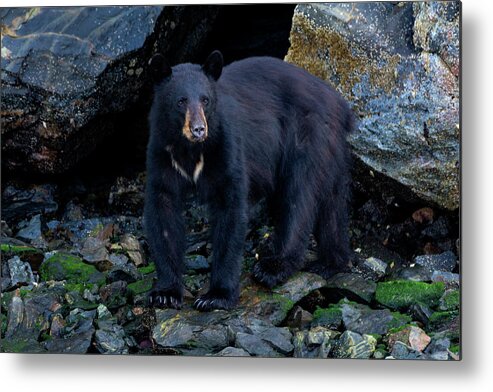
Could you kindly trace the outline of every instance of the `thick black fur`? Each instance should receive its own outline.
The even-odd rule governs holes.
[[[202,201],[208,204],[212,221],[212,268],[209,292],[197,299],[194,305],[198,310],[229,309],[237,303],[243,246],[247,225],[247,209],[249,200],[265,197],[269,200],[275,224],[274,254],[261,256],[253,271],[254,277],[269,288],[283,282],[302,267],[309,236],[312,231],[318,243],[319,260],[308,268],[326,277],[348,269],[350,257],[348,236],[349,152],[346,137],[353,127],[352,113],[345,101],[326,83],[295,66],[274,58],[262,57],[245,59],[222,68],[222,57],[219,52],[213,52],[204,65],[182,64],[169,68],[160,56],[152,62],[152,68],[157,81],[154,100],[150,115],[150,138],[148,146],[145,221],[147,236],[158,277],[149,298],[154,306],[180,308],[183,297],[182,273],[185,244],[185,230],[182,214],[184,195],[191,187],[196,189]],[[203,110],[208,128],[207,139],[195,143],[184,136],[185,110]],[[202,153],[204,163],[203,170],[194,184],[193,173]],[[173,166],[173,160],[181,166],[188,179]]]

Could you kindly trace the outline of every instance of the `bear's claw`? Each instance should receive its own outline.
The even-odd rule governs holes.
[[[159,308],[169,308],[180,309],[182,305],[182,299],[175,294],[168,291],[162,290],[154,290],[149,294],[148,301],[149,306]]]
[[[210,311],[216,309],[221,309],[228,310],[234,307],[237,301],[232,298],[229,298],[212,294],[213,293],[208,293],[201,296],[196,299],[193,306],[196,310],[203,311]]]
[[[253,277],[260,283],[269,288],[272,288],[284,282],[288,279],[289,275],[282,273],[273,273],[267,270],[263,266],[261,262],[259,262],[254,265],[253,270]]]

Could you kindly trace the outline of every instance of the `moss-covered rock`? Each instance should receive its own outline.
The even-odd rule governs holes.
[[[441,330],[447,328],[458,316],[458,311],[438,311],[432,314],[429,319],[428,328],[433,331]]]
[[[411,323],[412,320],[410,316],[397,312],[391,312],[392,317],[393,317],[391,321],[388,324],[389,330],[395,328],[401,328],[406,325],[410,323]]]
[[[448,311],[457,310],[459,309],[460,303],[460,294],[459,290],[452,290],[445,292],[445,293],[440,300],[440,307],[439,305],[440,310]]]
[[[152,278],[145,278],[129,284],[128,284],[127,288],[131,294],[136,295],[142,294],[146,292],[151,290],[153,283],[153,282]]]
[[[94,286],[94,284],[88,283],[66,283],[65,286],[67,292],[76,292],[82,295],[85,289],[92,290]]]
[[[149,263],[149,265],[143,267],[139,267],[138,270],[142,275],[146,275],[155,272],[155,264],[153,263]]]
[[[2,339],[0,351],[6,353],[42,353],[47,351],[44,350],[36,339],[27,337],[21,337],[13,336],[15,337],[6,338]]]
[[[24,245],[4,244],[6,243],[0,245],[0,249],[3,259],[6,260],[14,256],[19,256],[23,261],[27,261],[31,266],[35,271],[41,263],[44,257],[44,255],[42,251],[36,248],[30,246]]]
[[[77,284],[84,283],[94,283],[100,285],[105,284],[105,275],[98,271],[94,266],[84,263],[81,258],[67,253],[58,252],[47,259],[41,264],[40,271],[40,276],[43,281],[53,280],[58,281],[64,280],[68,283],[73,283]]]
[[[7,321],[7,317],[5,314],[1,313],[0,313],[1,331],[1,335],[2,339],[4,337],[7,330],[7,326],[8,322]]]
[[[377,284],[376,295],[376,301],[383,305],[392,309],[404,309],[414,304],[422,303],[432,307],[436,305],[443,294],[445,288],[443,282],[429,283],[410,281],[391,281],[389,282],[381,282]]]
[[[460,350],[460,345],[458,344],[453,344],[455,345],[451,345],[449,349],[451,352],[457,355],[459,354]]]
[[[389,329],[403,325],[411,321],[411,317],[396,312],[392,312],[388,309],[372,309],[365,305],[354,303],[349,303],[346,301],[341,301],[340,303],[342,314],[342,320],[344,325],[344,329],[352,331],[361,334],[377,334],[381,335],[387,333]]]
[[[313,314],[313,319],[311,323],[312,327],[318,326],[322,326],[331,329],[337,329],[341,326],[342,322],[342,311],[339,305],[331,305],[327,308],[322,308],[318,307]]]

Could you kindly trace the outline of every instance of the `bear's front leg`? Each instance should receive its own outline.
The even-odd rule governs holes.
[[[195,300],[194,307],[199,311],[209,311],[213,309],[230,309],[238,303],[241,266],[247,223],[247,211],[246,192],[242,183],[222,182],[220,186],[216,187],[217,191],[209,202],[210,214],[212,221],[212,243],[213,249],[210,284],[209,291]]]
[[[146,191],[145,212],[145,228],[151,255],[156,267],[157,277],[148,298],[149,305],[162,308],[166,307],[179,309],[182,305],[183,297],[183,286],[182,282],[183,262],[185,247],[185,229],[182,214],[182,203],[178,186],[172,182],[174,173],[170,173],[169,182],[165,183],[160,180],[161,176],[155,179],[151,176],[148,180]]]

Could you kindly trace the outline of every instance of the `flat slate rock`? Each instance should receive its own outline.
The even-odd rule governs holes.
[[[325,294],[329,297],[331,302],[336,302],[343,298],[359,302],[370,303],[374,296],[376,288],[376,283],[372,281],[364,279],[364,278],[357,274],[347,273],[339,273],[327,280],[327,283],[323,290]]]

